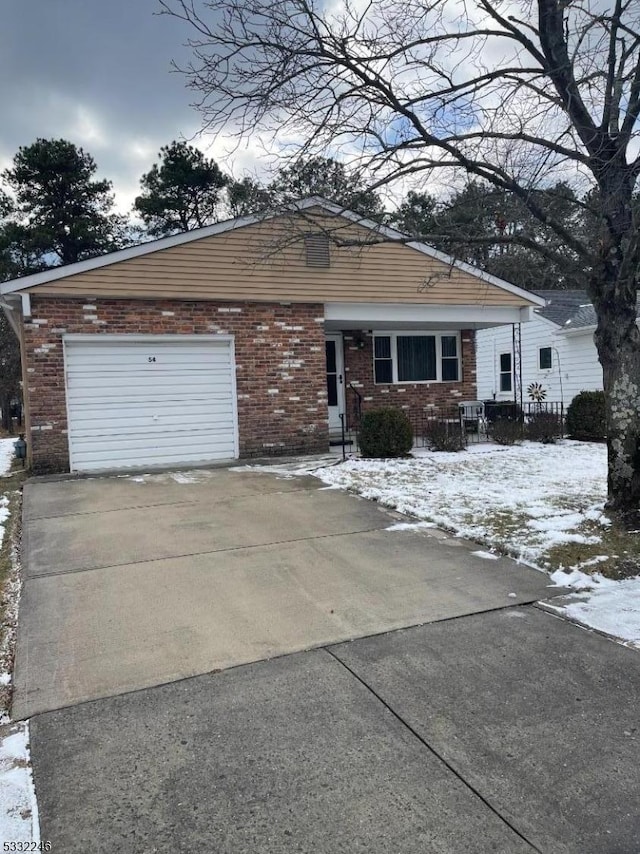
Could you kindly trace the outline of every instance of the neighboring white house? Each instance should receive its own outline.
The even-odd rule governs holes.
[[[546,401],[568,404],[581,390],[600,390],[603,386],[603,377],[594,342],[596,319],[594,310],[585,291],[568,290],[564,291],[540,291],[536,293],[548,301],[545,307],[535,309],[533,321],[521,325],[521,361],[523,400],[528,401],[527,388],[531,383],[538,383],[546,390]],[[514,400],[514,384],[513,331],[511,325],[477,331],[477,379],[479,399]]]

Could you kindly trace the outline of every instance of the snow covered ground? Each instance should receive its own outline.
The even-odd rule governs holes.
[[[11,684],[11,655],[10,648],[15,638],[15,627],[17,620],[18,601],[21,587],[17,562],[17,556],[12,554],[13,562],[12,570],[0,591],[0,604],[3,610],[3,630],[0,634],[0,689]],[[0,439],[0,477],[6,475],[10,470],[14,453],[15,438]],[[5,528],[10,513],[8,495],[6,489],[4,493],[0,493],[0,548],[4,540]],[[3,691],[0,691],[0,725],[8,722],[8,715],[2,700]]]
[[[38,813],[32,776],[29,748],[29,722],[9,723],[7,711],[0,702],[0,840],[8,845],[14,842],[24,846],[30,843],[40,844]],[[13,567],[1,593],[4,629],[0,651],[0,688],[6,688],[12,682],[9,667],[11,657],[9,649],[15,629],[20,589],[20,581],[16,554],[12,556]],[[14,454],[14,438],[0,439],[0,477],[9,472]],[[6,495],[0,495],[0,546],[3,540],[5,524],[9,515],[9,501]],[[28,850],[24,847],[16,850]]]
[[[0,476],[4,476],[9,472],[14,454],[14,445],[16,437],[7,439],[0,439]],[[0,496],[0,545],[2,544],[4,533],[4,525],[9,515],[8,506],[8,499],[4,496]]]
[[[29,727],[27,721],[4,727],[0,731],[0,840],[8,844],[14,842],[23,844],[32,843],[39,844],[40,840],[38,814],[29,756]],[[11,850],[37,850],[36,848],[16,848]]]
[[[13,457],[14,457],[14,447],[17,437],[0,439],[0,476],[5,475],[10,470]]]
[[[413,459],[389,460],[350,459],[346,463],[323,466],[320,460],[264,467],[284,478],[311,472],[332,487],[350,490],[401,512],[484,544],[490,552],[504,552],[536,568],[552,572],[551,581],[577,591],[565,600],[554,600],[554,611],[583,624],[608,633],[640,649],[640,577],[613,582],[594,571],[598,564],[609,559],[610,555],[598,553],[601,541],[611,523],[604,512],[606,493],[606,446],[565,440],[553,445],[529,443],[507,448],[489,444],[472,445],[463,453],[437,453],[416,449]],[[553,547],[572,544],[585,547],[585,556],[559,570],[550,558]]]

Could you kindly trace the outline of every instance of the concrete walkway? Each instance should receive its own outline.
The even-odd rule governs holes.
[[[472,554],[478,547],[434,530],[388,530],[400,517],[358,497],[326,488],[314,477],[281,478],[249,470],[219,469],[180,474],[31,482],[25,488],[23,557],[26,581],[22,596],[12,712],[15,719],[97,698],[108,697],[238,665],[395,629],[530,602],[548,596],[547,576],[504,560],[485,560]]]

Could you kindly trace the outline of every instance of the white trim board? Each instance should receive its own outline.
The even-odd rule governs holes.
[[[382,323],[392,327],[396,323],[429,324],[435,327],[443,323],[460,324],[469,328],[525,322],[532,319],[533,313],[530,307],[487,306],[479,304],[463,306],[452,306],[399,303],[325,303],[325,320],[328,324],[337,323],[344,324],[347,329],[349,324],[355,324],[354,328],[370,325],[372,328]]]

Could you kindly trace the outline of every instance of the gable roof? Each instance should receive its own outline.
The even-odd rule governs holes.
[[[57,267],[0,284],[0,294],[4,295],[29,289],[87,272],[171,248],[270,220],[283,215],[319,209],[373,232],[389,242],[401,243],[427,256],[495,287],[499,288],[524,300],[530,304],[544,306],[543,298],[453,258],[420,241],[413,240],[397,230],[362,217],[356,213],[319,197],[311,197],[291,205],[287,210],[266,214],[257,214],[229,220],[187,232],[147,242],[91,259]]]
[[[598,322],[595,310],[586,290],[545,290],[535,292],[546,299],[546,306],[534,309],[536,314],[547,319],[567,331],[594,328]],[[637,301],[637,315],[640,319],[640,294]]]
[[[562,326],[575,315],[582,306],[590,306],[590,300],[585,290],[548,290],[536,291],[537,295],[545,299],[545,306],[535,309],[535,313],[559,326]]]

